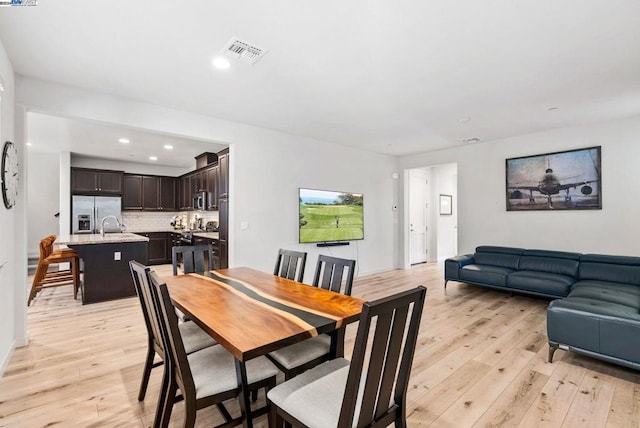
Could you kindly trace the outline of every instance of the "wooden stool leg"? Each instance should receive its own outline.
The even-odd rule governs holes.
[[[79,272],[79,258],[74,256],[71,260],[71,268],[73,276],[73,283],[74,299],[77,299],[77,295],[80,283]]]
[[[41,283],[44,278],[46,272],[49,266],[45,263],[39,262],[33,280],[32,285],[28,299],[27,305],[29,306],[31,302],[36,295],[40,289]]]

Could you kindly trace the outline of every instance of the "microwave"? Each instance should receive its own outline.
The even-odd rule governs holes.
[[[207,192],[205,191],[197,191],[193,196],[193,209],[196,210],[206,210],[207,208]]]

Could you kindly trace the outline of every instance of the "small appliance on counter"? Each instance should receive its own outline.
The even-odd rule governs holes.
[[[217,232],[219,229],[219,225],[217,221],[207,221],[206,225],[205,226],[205,231],[208,232]]]

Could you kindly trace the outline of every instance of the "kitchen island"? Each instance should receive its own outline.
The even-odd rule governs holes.
[[[81,260],[82,279],[81,294],[83,304],[99,302],[132,296],[136,294],[129,268],[129,261],[134,260],[147,265],[147,247],[149,238],[131,233],[108,233],[103,236],[99,234],[81,234],[61,236],[55,241],[56,245],[66,245],[76,250]]]

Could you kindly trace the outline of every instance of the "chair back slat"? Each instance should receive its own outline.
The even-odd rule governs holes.
[[[404,412],[410,371],[417,340],[418,331],[427,290],[421,286],[414,289],[364,304],[357,333],[339,420],[338,427],[351,427],[355,416],[355,410],[363,372],[368,373],[362,394],[362,402],[357,420],[358,428],[375,424],[386,426],[404,416],[397,412]],[[370,355],[367,361],[366,353],[371,328],[374,329]],[[368,365],[364,371],[365,360]],[[392,393],[394,398],[390,405]]]
[[[314,278],[313,285],[329,290],[340,293],[342,288],[343,279],[345,270],[347,274],[342,294],[351,295],[351,292],[355,270],[356,260],[343,259],[324,255],[319,255]]]
[[[53,251],[53,244],[57,237],[56,235],[50,235],[40,241],[40,262],[44,261],[48,257],[50,256]]]
[[[365,419],[370,419],[373,414],[373,410],[376,402],[380,384],[382,370],[385,365],[385,356],[393,313],[386,313],[379,316],[376,323],[374,336],[370,354],[371,355],[364,390],[371,392],[363,397],[363,401],[361,407],[361,415],[365,415]]]
[[[153,342],[155,351],[159,353],[161,358],[165,358],[164,348],[162,339],[162,335],[154,303],[152,299],[150,286],[148,278],[150,269],[136,261],[133,260],[129,262],[135,288],[137,294],[139,298],[148,335]]]
[[[178,325],[178,319],[166,285],[156,273],[151,271],[148,276],[150,285],[151,295],[156,305],[159,324],[161,328],[164,346],[173,368],[175,371],[175,379],[184,396],[195,396],[195,386],[184,345]]]
[[[396,311],[394,314],[392,327],[388,338],[389,342],[387,350],[387,356],[379,385],[378,404],[374,414],[375,419],[381,418],[388,409],[388,404],[390,401],[396,374],[397,373],[400,355],[409,308],[407,307]]]
[[[214,269],[213,252],[211,245],[184,246],[176,246],[172,247],[172,267],[173,275],[177,275],[178,259],[178,255],[182,254],[183,271],[185,274],[190,273],[202,273],[206,271]]]
[[[306,261],[307,253],[283,249],[279,249],[274,271],[274,275],[300,282],[304,281],[303,280]]]

